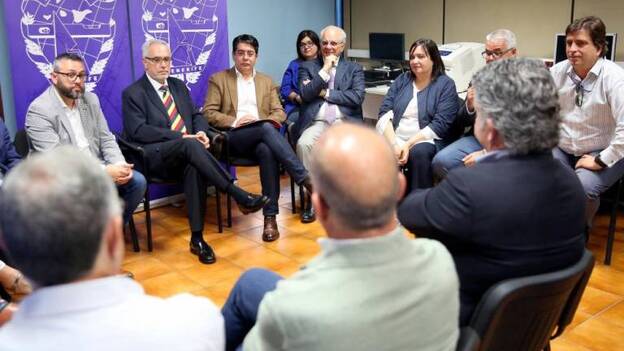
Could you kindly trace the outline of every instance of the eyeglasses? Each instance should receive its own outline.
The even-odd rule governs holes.
[[[490,56],[495,58],[496,59],[500,58],[508,52],[514,49],[515,48],[509,48],[509,49],[502,51],[493,51],[485,50],[481,53],[484,58],[486,58]]]
[[[66,72],[54,71],[55,73],[63,75],[67,77],[70,81],[74,82],[79,79],[84,82],[85,81],[86,81],[89,75],[87,73],[83,72],[79,73],[73,72]]]
[[[583,103],[584,95],[584,90],[581,83],[577,83],[579,84],[576,84],[575,93],[575,105],[579,107],[581,107]]]
[[[316,45],[312,42],[302,42],[300,43],[299,44],[299,48],[303,49],[305,48],[309,48],[314,46]]]
[[[169,64],[171,61],[171,57],[146,57],[144,58],[155,64],[159,64],[164,62],[165,64]]]
[[[325,40],[321,42],[322,47],[323,46],[327,46],[336,47],[345,43],[341,42],[329,41],[325,41]]]

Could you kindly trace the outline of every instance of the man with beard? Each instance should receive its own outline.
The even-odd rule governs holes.
[[[62,53],[55,58],[50,79],[53,84],[31,103],[27,112],[25,126],[32,151],[47,151],[61,145],[73,145],[85,153],[97,158],[105,170],[115,183],[118,191],[125,203],[123,216],[124,224],[128,222],[132,214],[144,196],[146,185],[146,181],[143,175],[133,169],[133,165],[126,162],[117,144],[114,136],[110,131],[96,95],[85,91],[85,83],[88,77],[83,60],[80,56],[72,53]]]

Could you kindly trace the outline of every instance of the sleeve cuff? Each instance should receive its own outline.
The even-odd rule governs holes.
[[[613,147],[608,147],[608,148],[599,153],[600,157],[600,159],[608,166],[606,167],[610,167],[612,166],[621,159],[615,152],[612,148]]]
[[[429,140],[433,139],[434,140],[438,140],[440,139],[438,135],[428,126],[421,130],[421,132],[426,139]]]
[[[330,79],[330,75],[328,73],[321,69],[318,73],[321,78],[326,82],[328,82]]]
[[[473,114],[474,116],[475,112],[474,110],[471,111],[468,107],[466,102],[465,101],[465,105],[466,111],[467,113],[472,116]]]

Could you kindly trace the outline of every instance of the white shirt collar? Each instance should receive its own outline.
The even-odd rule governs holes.
[[[148,79],[160,97],[162,93],[160,92],[159,88],[164,85],[168,87],[167,82],[165,79],[165,84],[160,83],[148,75],[150,74],[145,73]]]
[[[241,72],[234,66],[235,71],[237,78],[237,79],[241,79],[246,81],[249,79],[245,79]],[[252,80],[255,79],[256,73],[255,67],[252,72],[252,76],[251,78]]]
[[[77,106],[77,102],[76,100],[73,108],[67,105],[63,99],[62,98],[55,86],[53,86],[53,89],[55,94],[59,100],[63,108],[71,111],[75,109]]]
[[[397,226],[396,228],[389,232],[383,235],[370,238],[363,238],[341,239],[337,239],[328,237],[324,238],[319,238],[318,241],[319,245],[326,251],[337,248],[371,242],[374,240],[387,237],[393,235],[403,235],[403,229],[401,226]]]
[[[600,74],[603,68],[604,62],[604,58],[599,58],[589,71],[585,79],[589,78],[591,76],[598,77]],[[574,70],[572,65],[570,64],[567,70],[566,71],[567,74],[572,80],[576,84],[579,82],[583,81],[577,74]]]

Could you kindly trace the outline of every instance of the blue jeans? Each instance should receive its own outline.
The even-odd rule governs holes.
[[[591,228],[593,219],[598,209],[600,202],[600,195],[607,190],[618,180],[624,175],[624,158],[610,167],[604,169],[599,171],[594,171],[582,168],[575,169],[575,172],[581,182],[587,198],[586,215],[587,226]],[[553,148],[553,156],[565,165],[574,169],[576,162],[581,158],[565,152],[558,147]],[[598,155],[601,150],[589,153],[592,156]]]
[[[254,268],[243,273],[231,291],[225,304],[222,309],[222,314],[225,320],[226,336],[226,350],[229,351],[237,350],[242,343],[245,337],[255,324],[260,303],[267,292],[274,290],[278,281],[284,278],[270,271],[263,269]]]
[[[139,172],[133,169],[133,177],[125,184],[116,186],[120,197],[123,199],[125,207],[124,206],[123,219],[125,225],[129,220],[138,205],[144,197],[147,184],[144,176]]]
[[[448,172],[452,169],[464,165],[462,159],[470,153],[484,149],[474,136],[465,136],[454,142],[443,149],[436,154],[432,161],[432,165],[434,176],[441,179],[445,177]]]

